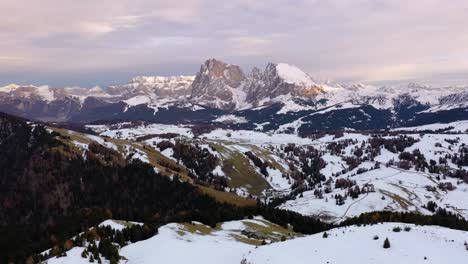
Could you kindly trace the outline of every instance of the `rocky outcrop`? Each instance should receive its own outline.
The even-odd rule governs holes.
[[[246,76],[241,69],[237,66],[224,63],[215,59],[210,59],[203,64],[192,85],[192,93],[191,100],[201,105],[227,110],[240,109],[261,104],[267,104],[280,96],[300,97],[304,99],[310,99],[323,91],[320,86],[315,83],[312,78],[298,68],[284,63],[278,64],[269,63],[263,72],[255,66],[250,73]]]
[[[214,108],[218,108],[226,110],[233,110],[240,107],[242,103],[245,103],[245,95],[244,88],[248,80],[239,66],[227,64],[215,59],[209,59],[201,67],[194,80],[191,86],[191,95],[190,100],[195,103],[201,105]]]
[[[262,74],[258,68],[253,69],[251,74],[250,85],[248,89],[248,100],[257,105],[260,103],[267,103],[281,96],[296,97],[303,99],[311,99],[315,96],[323,92],[321,86],[316,84],[313,79],[297,67],[283,63],[278,64],[268,63],[263,73]]]

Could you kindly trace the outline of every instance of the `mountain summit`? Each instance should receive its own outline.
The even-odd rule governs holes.
[[[232,110],[241,107],[245,102],[246,94],[245,96],[244,88],[247,82],[247,79],[240,67],[235,65],[227,64],[215,59],[209,59],[202,65],[191,86],[192,92],[190,99],[194,102],[201,105],[214,108],[220,108],[226,110]]]
[[[209,59],[202,64],[195,76],[140,76],[132,78],[127,84],[105,87],[95,87],[91,89],[76,87],[55,88],[47,86],[26,86],[10,85],[0,88],[0,111],[36,120],[60,122],[91,122],[101,120],[144,120],[154,122],[176,122],[196,124],[217,124],[221,122],[239,122],[237,126],[246,129],[260,128],[266,130],[294,131],[300,133],[320,130],[348,128],[359,129],[378,129],[427,124],[436,122],[451,122],[467,119],[466,112],[468,105],[468,87],[436,87],[424,86],[412,83],[405,85],[376,87],[359,83],[348,85],[318,82],[297,67],[286,63],[268,63],[264,69],[254,68],[249,72],[245,72],[241,67],[215,59]]]
[[[253,68],[249,75],[245,75],[239,66],[228,64],[215,59],[210,59],[203,64],[192,85],[192,94],[191,99],[196,103],[207,107],[220,108],[226,110],[243,109],[277,100],[279,96],[300,97],[308,99],[324,91],[310,76],[295,66],[284,63],[275,64],[269,62],[262,73],[257,67]]]

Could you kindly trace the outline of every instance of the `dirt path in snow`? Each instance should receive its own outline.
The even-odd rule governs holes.
[[[363,200],[367,197],[369,193],[366,193],[363,197],[353,202],[349,205],[345,211],[342,216],[334,220],[333,223],[339,222],[339,221],[343,220],[346,216],[351,207],[357,203],[358,203]],[[397,169],[398,172],[394,174],[381,178],[373,180],[371,180],[365,183],[366,184],[372,184],[373,182],[382,180],[390,178],[402,173],[404,171],[400,171]]]

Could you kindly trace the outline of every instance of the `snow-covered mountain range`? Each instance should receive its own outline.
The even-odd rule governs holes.
[[[248,75],[238,66],[230,64],[211,58],[203,64],[196,76],[148,77],[141,76],[131,79],[128,84],[103,88],[95,87],[90,89],[77,87],[54,88],[47,86],[26,86],[10,85],[0,88],[0,110],[28,118],[49,121],[93,122],[99,120],[143,120],[159,122],[208,123],[237,123],[236,126],[249,129],[258,128],[261,123],[264,130],[275,130],[292,131],[303,133],[324,129],[329,130],[346,128],[361,129],[377,129],[416,125],[422,125],[438,122],[450,122],[468,119],[468,87],[430,87],[411,83],[407,85],[377,87],[360,83],[352,85],[343,85],[318,82],[297,67],[284,63],[275,64],[269,63],[263,71],[254,67]]]

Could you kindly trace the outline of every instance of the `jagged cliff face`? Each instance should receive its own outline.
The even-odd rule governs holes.
[[[192,85],[192,94],[191,99],[195,102],[201,105],[228,110],[245,108],[286,98],[277,98],[282,96],[295,97],[310,99],[323,91],[320,86],[315,83],[312,78],[298,68],[284,63],[278,64],[269,63],[263,73],[256,67],[246,76],[238,66],[232,65],[213,59],[211,59],[203,64]]]
[[[215,59],[210,59],[202,65],[191,86],[191,95],[190,100],[197,104],[214,108],[220,108],[226,110],[232,110],[239,107],[245,100],[245,94],[244,89],[247,79],[240,67],[222,62]]]
[[[270,100],[274,101],[280,97],[284,99],[291,97],[299,97],[305,99],[311,99],[315,96],[323,92],[322,88],[314,82],[312,78],[298,68],[297,67],[282,63],[278,64],[269,63],[262,74],[258,68],[253,69],[251,75],[250,86],[248,90],[248,100],[255,104],[266,103]]]

